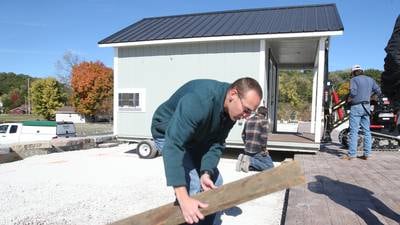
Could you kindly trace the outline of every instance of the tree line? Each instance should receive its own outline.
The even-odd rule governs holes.
[[[113,106],[113,69],[106,67],[101,61],[83,61],[68,51],[56,64],[60,71],[56,78],[52,77],[46,78],[35,78],[25,74],[5,73],[0,73],[0,99],[3,104],[3,112],[6,113],[11,109],[27,103],[29,94],[29,103],[31,104],[32,112],[47,119],[54,119],[56,110],[63,106],[73,106],[77,112],[87,117],[92,117],[99,114],[106,115],[111,115]],[[312,84],[313,76],[313,70],[283,70],[279,72],[279,88],[278,119],[288,120],[293,119],[306,121],[311,118]],[[330,72],[328,78],[334,85],[341,99],[345,99],[349,91],[350,69]],[[368,69],[364,72],[374,78],[380,85],[380,76],[382,71],[374,69]],[[28,93],[28,81],[30,87]]]
[[[1,112],[5,113],[12,109],[27,103],[28,97],[28,90],[29,82],[32,82],[37,79],[25,74],[17,74],[10,72],[9,73],[1,72],[0,75],[0,100],[2,103],[2,107],[0,111]]]
[[[297,120],[306,121],[310,120],[311,116],[312,90],[313,73],[312,70],[293,70],[288,71],[279,71],[279,91],[278,114],[278,119],[283,120]],[[329,71],[328,78],[333,84],[334,88],[337,92],[341,100],[345,100],[349,92],[349,86],[351,77],[349,68],[346,70],[341,70],[330,72]],[[375,69],[367,69],[363,71],[375,80],[380,86],[380,78],[382,71]]]
[[[349,94],[349,89],[351,76],[350,75],[350,70],[347,70],[343,71],[338,71],[330,72],[329,74],[329,78],[332,82],[334,86],[334,87],[338,94],[341,100],[345,100],[346,99],[348,94]],[[382,71],[375,69],[367,69],[363,72],[373,78],[377,83],[380,87],[381,81],[381,75],[383,71]]]
[[[77,112],[87,117],[92,117],[96,115],[111,115],[112,110],[113,78],[113,69],[106,67],[101,61],[84,61],[67,51],[62,60],[57,62],[57,65],[63,68],[63,72],[56,77],[40,78],[35,78],[25,74],[5,73],[0,73],[0,99],[2,103],[2,112],[7,113],[12,109],[21,105],[30,106],[32,113],[49,120],[54,120],[56,111],[63,106],[73,106]]]

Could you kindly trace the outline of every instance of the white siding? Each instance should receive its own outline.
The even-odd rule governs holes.
[[[241,41],[198,43],[191,43],[168,45],[129,47],[119,48],[117,61],[118,71],[114,76],[118,76],[118,81],[116,89],[145,89],[146,96],[145,97],[146,110],[142,112],[117,112],[117,135],[124,137],[150,137],[150,126],[153,113],[158,106],[163,102],[178,88],[184,83],[193,79],[206,78],[229,82],[232,82],[240,77],[247,76],[259,79],[259,61],[260,42],[256,40],[251,41]],[[228,138],[228,142],[234,142],[241,143],[240,134],[243,126],[236,125]]]
[[[83,123],[85,123],[85,118],[82,116],[76,113],[57,113],[56,116],[56,121],[59,122],[65,121],[66,122]]]

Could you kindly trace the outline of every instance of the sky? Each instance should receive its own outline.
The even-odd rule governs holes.
[[[359,64],[366,69],[370,68],[383,70],[385,53],[384,49],[393,30],[395,21],[400,12],[400,0],[285,0],[140,0],[34,0],[0,0],[0,72],[10,72],[38,77],[56,76],[61,72],[56,65],[67,51],[86,61],[102,61],[106,66],[111,67],[114,53],[112,48],[100,48],[97,43],[108,36],[144,18],[152,17],[227,10],[320,4],[335,3],[344,26],[344,35],[331,37],[329,59],[329,71],[348,69],[354,64]]]

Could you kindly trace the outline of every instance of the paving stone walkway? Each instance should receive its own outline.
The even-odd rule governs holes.
[[[396,225],[400,224],[400,152],[374,152],[371,158],[367,160],[355,159],[348,161],[339,158],[345,151],[333,144],[322,147],[324,149],[316,154],[296,154],[294,159],[301,162],[307,182],[305,185],[295,187],[289,190],[288,201],[286,215],[283,221],[285,225],[360,225],[364,224],[373,225],[385,224]]]

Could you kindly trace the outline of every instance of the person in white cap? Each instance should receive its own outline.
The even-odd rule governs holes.
[[[354,65],[351,70],[352,77],[350,81],[350,91],[348,100],[351,106],[350,109],[349,126],[350,124],[350,138],[349,149],[348,154],[342,157],[343,159],[350,160],[357,157],[358,134],[360,125],[364,133],[364,154],[358,158],[366,160],[370,157],[372,144],[372,140],[370,130],[370,100],[372,93],[380,95],[381,94],[381,90],[374,80],[370,76],[365,75],[360,65]]]

